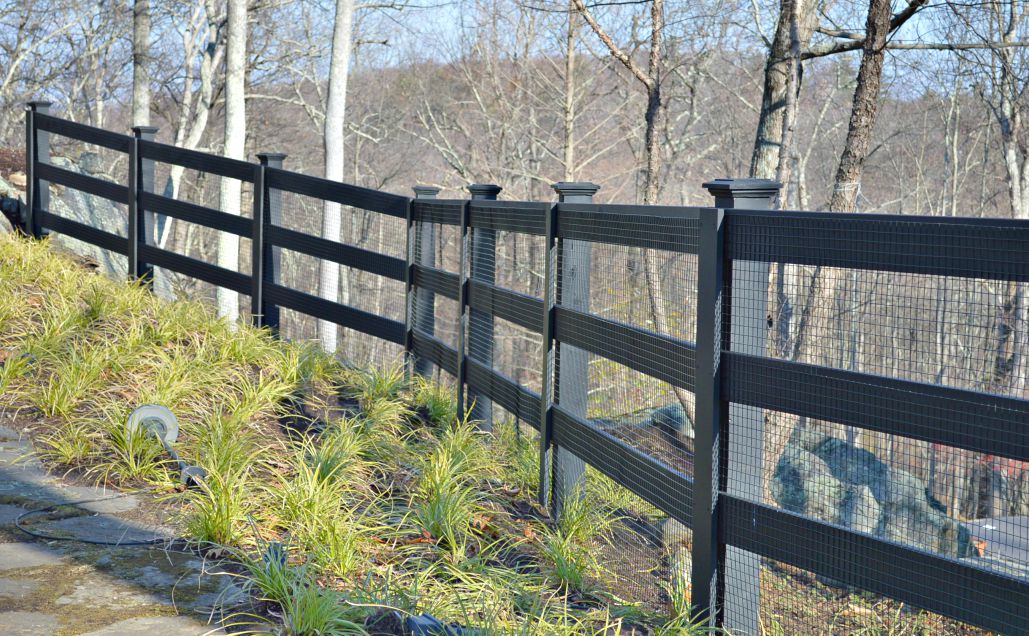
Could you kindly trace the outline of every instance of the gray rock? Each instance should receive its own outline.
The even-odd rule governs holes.
[[[841,508],[840,523],[856,531],[873,534],[879,531],[882,510],[878,502],[874,497],[868,486],[862,485],[848,491]]]
[[[785,509],[835,523],[839,522],[840,509],[845,493],[843,486],[833,475],[830,469],[822,459],[798,446],[792,444],[787,446],[782,455],[773,477],[771,488],[772,495],[778,504]]]
[[[104,198],[69,188],[58,187],[54,189],[51,201],[51,210],[58,215],[110,233],[125,236],[127,220],[125,206],[114,203]],[[123,255],[118,255],[100,248],[64,235],[55,235],[56,243],[69,251],[92,259],[99,263],[102,271],[115,277],[127,275],[127,264]],[[75,162],[63,157],[52,157],[51,162],[61,168],[104,178],[104,175],[96,174],[95,153],[83,153]]]
[[[925,483],[906,471],[889,467],[871,452],[854,446],[841,439],[825,436],[813,431],[808,433],[794,436],[780,458],[770,489],[775,500],[783,508],[853,529],[949,556],[966,556],[970,539],[968,530],[940,510],[940,504],[929,497]]]
[[[36,612],[24,612],[14,611],[12,612],[0,612],[0,624],[3,628],[3,635],[8,636],[44,636],[56,634],[58,630],[58,621],[53,615]]]
[[[690,591],[692,572],[692,558],[690,550],[684,547],[675,550],[672,554],[669,561],[669,593],[679,595],[688,595]]]
[[[651,415],[651,420],[654,426],[677,436],[680,440],[690,439],[694,439],[695,435],[694,427],[681,404],[676,403],[656,409]]]
[[[692,530],[674,518],[668,517],[661,526],[662,542],[665,548],[672,550],[679,546],[688,546],[692,545]]]
[[[164,538],[170,538],[170,532],[157,528],[150,528],[126,522],[114,517],[89,515],[89,516],[72,517],[49,523],[41,528],[44,532],[84,539],[125,542],[147,541]]]

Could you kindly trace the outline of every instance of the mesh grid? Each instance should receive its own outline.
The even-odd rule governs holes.
[[[962,266],[960,277],[793,264],[734,261],[730,310],[722,325],[731,331],[730,350],[741,354],[814,366],[782,368],[785,374],[769,379],[769,365],[736,363],[728,376],[732,387],[776,386],[768,402],[795,406],[797,414],[733,403],[730,409],[730,434],[738,454],[728,467],[728,492],[811,518],[1021,580],[1029,580],[1029,472],[1029,463],[1005,456],[1004,445],[996,443],[1005,418],[971,394],[964,406],[958,394],[927,393],[933,385],[1024,398],[1026,322],[1023,284],[996,279],[994,271],[982,270],[987,279]],[[919,633],[980,633],[948,620],[864,593],[851,592],[833,581],[766,562],[762,577],[762,621],[783,633],[891,633],[902,629]],[[747,243],[765,245],[798,241],[774,222],[733,233],[739,253],[756,253]],[[852,569],[858,581],[881,578],[879,567],[857,558]],[[727,607],[744,601],[754,590],[745,580],[732,589],[727,580]],[[843,534],[841,549],[868,557],[869,546]],[[998,604],[989,618],[999,624],[1025,627]],[[942,434],[975,448],[993,447],[992,455],[937,442]],[[922,567],[928,577],[942,576],[953,567],[945,561]],[[936,595],[916,592],[910,602],[933,605]],[[933,225],[918,226],[919,239],[932,241]],[[908,238],[894,231],[882,241],[903,244]],[[833,380],[834,393],[823,395],[816,386]],[[897,426],[922,439],[888,432]],[[789,542],[792,536],[773,536],[768,543]],[[947,247],[935,253],[933,258],[946,261]],[[865,375],[833,376],[826,369]],[[889,384],[893,379],[924,384]],[[830,414],[822,420],[804,413]],[[887,247],[882,258],[894,258]],[[991,596],[979,597],[990,607]]]
[[[784,636],[792,634],[821,634],[844,635],[875,634],[901,634],[955,636],[986,635],[990,632],[874,594],[863,592],[844,586],[808,571],[773,560],[762,559],[760,567],[760,584],[761,596],[759,633],[771,636]],[[743,591],[727,588],[726,594],[734,597],[740,596]],[[730,568],[735,557],[727,556],[728,564]],[[741,636],[751,636],[751,632],[737,632]],[[757,558],[754,554],[744,553],[744,557]]]

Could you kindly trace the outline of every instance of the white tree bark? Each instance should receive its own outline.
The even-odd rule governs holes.
[[[227,40],[225,82],[225,109],[224,156],[243,160],[246,125],[244,88],[246,57],[247,13],[247,0],[229,0],[227,16]],[[239,236],[225,232],[219,234],[218,266],[234,271],[238,270],[239,252]],[[221,181],[219,207],[221,211],[231,214],[240,214],[241,186],[240,181],[223,177]],[[217,293],[218,316],[234,321],[239,318],[239,301],[237,292],[219,287]]]
[[[327,98],[323,135],[325,163],[324,170],[325,178],[342,181],[344,173],[344,125],[346,105],[347,79],[351,53],[354,0],[337,0],[333,34]],[[348,288],[349,284],[346,269],[332,262],[323,259],[320,263],[319,296],[327,300],[349,302]],[[326,200],[323,207],[322,238],[339,242],[341,229],[341,205]],[[318,335],[321,346],[327,352],[335,352],[338,346],[338,329],[336,324],[329,321],[318,320]],[[339,298],[341,286],[343,298]]]
[[[150,17],[149,0],[135,0],[133,7],[133,49],[132,60],[133,82],[132,105],[132,120],[133,126],[150,126],[150,86],[149,63]]]

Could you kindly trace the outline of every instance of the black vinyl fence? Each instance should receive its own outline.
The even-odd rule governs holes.
[[[1029,526],[1016,504],[984,508],[981,483],[1016,490],[1013,468],[1029,461],[1029,402],[1025,398],[1026,284],[1029,280],[1029,221],[774,211],[778,184],[760,180],[718,180],[705,185],[716,199],[711,208],[595,204],[592,183],[557,183],[558,203],[499,201],[497,186],[472,186],[470,200],[440,200],[435,188],[421,187],[409,198],[289,172],[273,154],[248,163],[156,143],[151,128],[126,136],[55,118],[37,101],[27,110],[28,192],[24,231],[37,237],[53,230],[125,255],[131,276],[146,277],[156,265],[250,296],[254,322],[276,329],[281,307],[295,310],[404,347],[420,374],[435,366],[454,377],[475,418],[490,426],[499,408],[539,432],[541,500],[558,515],[589,474],[599,473],[679,523],[687,537],[691,603],[737,634],[775,633],[769,621],[780,621],[780,633],[832,631],[831,625],[793,622],[762,609],[776,600],[764,583],[769,567],[808,574],[813,584],[871,592],[979,628],[1007,634],[1029,634]],[[283,286],[280,249],[285,248],[406,284],[406,316],[402,322]],[[280,216],[283,191],[406,220],[406,260],[284,228]],[[164,162],[253,184],[253,219],[167,198],[153,191],[153,162]],[[157,214],[251,239],[252,271],[249,276],[154,246],[151,239]],[[670,404],[624,425],[597,414],[592,374],[612,367],[610,378],[643,377],[667,387]],[[129,181],[121,185],[58,167],[49,162],[50,133],[127,154]],[[127,238],[58,216],[49,209],[51,183],[127,205]],[[498,368],[495,334],[504,323],[539,342],[538,375],[521,381]],[[498,271],[511,266],[497,249],[512,237],[537,245],[542,289],[519,291],[496,284]],[[667,316],[594,310],[597,296],[624,292],[597,283],[597,272],[616,272],[642,307],[665,307]],[[444,302],[455,306],[454,339],[447,343],[439,316]],[[983,373],[975,382],[957,372],[982,358]],[[442,255],[441,235],[454,232],[457,254]],[[957,491],[960,483],[973,483],[975,506]],[[984,509],[1002,520],[982,521]]]

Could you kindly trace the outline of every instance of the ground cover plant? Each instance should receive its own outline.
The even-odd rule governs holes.
[[[592,480],[591,505],[570,506],[560,524],[551,523],[535,503],[536,441],[505,426],[489,436],[456,412],[450,389],[406,374],[400,365],[374,370],[352,369],[306,344],[278,341],[269,332],[218,320],[204,305],[190,301],[160,302],[143,286],[112,281],[39,244],[0,234],[0,405],[34,436],[39,455],[56,470],[123,489],[148,490],[174,512],[190,548],[237,562],[244,586],[258,602],[236,611],[229,623],[240,633],[272,626],[285,634],[402,633],[404,619],[413,616],[474,629],[477,634],[688,634],[708,631],[691,619],[681,597],[660,610],[623,601],[613,594],[602,557],[606,528],[617,519],[618,499],[605,493],[603,480]],[[147,403],[163,404],[177,414],[181,428],[177,451],[208,474],[197,488],[185,489],[157,443],[143,434],[128,435],[124,424],[133,407]]]

